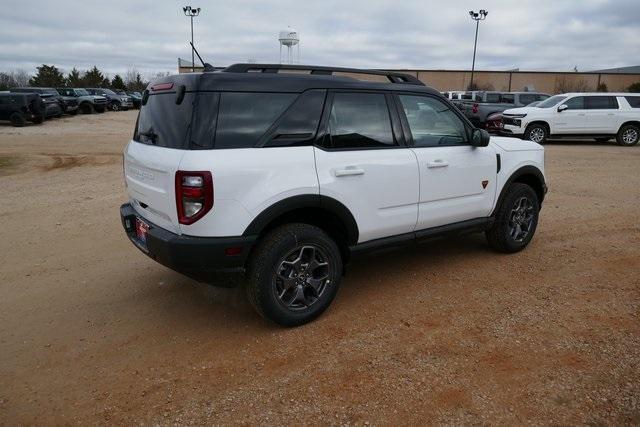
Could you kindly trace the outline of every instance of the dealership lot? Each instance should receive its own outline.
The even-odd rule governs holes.
[[[640,173],[640,148],[571,140],[548,144],[546,158],[550,192],[543,207],[539,229],[529,249],[509,257],[490,252],[482,236],[470,236],[373,256],[350,265],[339,296],[323,318],[298,329],[282,329],[268,324],[254,314],[240,290],[209,288],[166,269],[140,254],[127,240],[120,226],[118,208],[125,199],[122,178],[122,147],[131,136],[137,111],[88,116],[82,121],[67,118],[23,128],[0,126],[0,186],[2,190],[0,256],[0,423],[160,423],[214,420],[219,423],[280,421],[286,423],[416,423],[426,420],[456,424],[482,421],[496,423],[640,423]]]

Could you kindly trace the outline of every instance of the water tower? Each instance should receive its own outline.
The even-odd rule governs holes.
[[[300,56],[300,41],[298,32],[294,29],[289,26],[287,29],[279,33],[280,53],[280,63],[283,63],[282,52],[283,46],[287,48],[287,56],[286,63],[293,64],[299,62]]]

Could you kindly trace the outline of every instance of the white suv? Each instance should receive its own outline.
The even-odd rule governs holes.
[[[615,137],[619,145],[630,146],[637,144],[640,139],[640,94],[620,93],[569,93],[553,96],[533,107],[525,107],[506,110],[503,114],[503,134],[519,136],[538,143],[544,143],[548,138],[561,137],[591,137],[603,143]]]
[[[124,172],[130,201],[121,207],[122,224],[131,241],[146,254],[165,266],[199,280],[225,286],[234,285],[238,272],[244,280],[251,303],[264,316],[282,325],[300,325],[320,315],[336,296],[346,262],[355,255],[451,233],[485,231],[490,246],[502,252],[516,252],[526,247],[535,233],[540,208],[546,192],[543,148],[537,143],[490,136],[474,127],[451,103],[413,77],[394,73],[320,67],[237,64],[219,72],[182,74],[151,84],[144,95],[134,135],[124,151]],[[386,83],[358,80],[353,77],[330,75],[338,72],[387,79]]]

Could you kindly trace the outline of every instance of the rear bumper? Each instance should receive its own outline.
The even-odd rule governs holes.
[[[148,256],[166,267],[198,280],[222,286],[234,286],[236,281],[222,281],[228,276],[244,272],[245,262],[257,236],[218,237],[195,237],[174,234],[145,220],[149,227],[145,245],[136,237],[135,228],[136,212],[130,204],[123,204],[120,209],[121,221],[127,235],[134,245]],[[233,256],[226,253],[228,248],[234,248]],[[235,254],[239,249],[239,253]]]

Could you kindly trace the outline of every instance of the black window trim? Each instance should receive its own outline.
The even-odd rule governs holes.
[[[404,149],[408,148],[403,133],[399,132],[402,130],[401,123],[398,119],[398,113],[397,108],[393,107],[394,103],[392,92],[383,90],[334,89],[328,89],[322,116],[315,141],[313,145],[317,148],[327,152],[340,151],[386,150],[391,149]],[[328,125],[330,113],[333,105],[334,95],[337,93],[377,94],[384,95],[387,106],[392,132],[395,141],[395,145],[367,147],[353,147],[335,148],[330,146],[329,141],[330,136],[328,130]]]
[[[314,88],[312,89],[307,89],[299,93],[293,101],[257,141],[253,148],[285,148],[288,146],[274,145],[267,145],[273,138],[277,130],[282,122],[293,108],[299,99],[307,92],[324,92],[323,104],[319,121],[315,131],[312,135],[301,138],[292,137],[290,141],[291,144],[302,142],[306,142],[297,146],[307,146],[314,145],[320,131],[322,120],[327,103],[328,94],[327,93],[327,89],[320,89]],[[297,93],[295,92],[285,92],[288,93]],[[277,93],[284,93],[282,92],[274,92]]]
[[[446,98],[435,96],[432,94],[422,92],[394,91],[393,93],[397,110],[400,117],[407,146],[411,148],[423,148],[456,147],[471,146],[472,133],[475,128],[466,116],[448,100]],[[465,128],[467,139],[464,144],[445,144],[434,146],[430,146],[420,147],[416,146],[411,132],[408,120],[404,112],[404,108],[400,99],[399,95],[404,95],[428,97],[444,103],[449,106],[450,110],[461,119]]]

